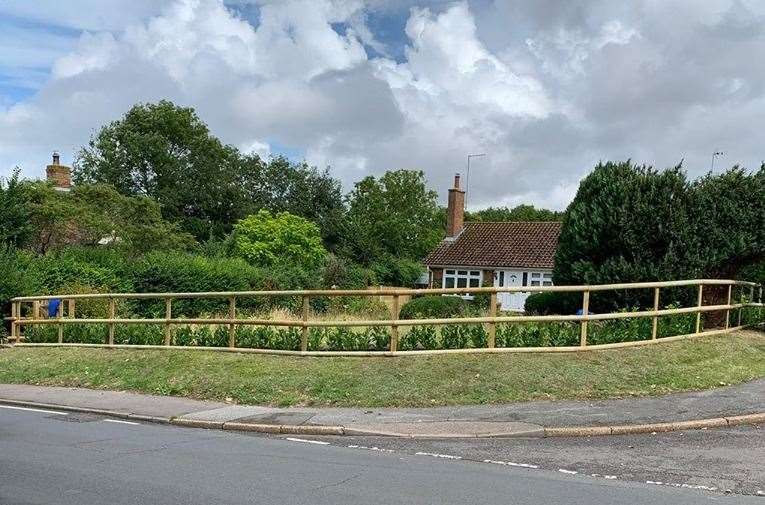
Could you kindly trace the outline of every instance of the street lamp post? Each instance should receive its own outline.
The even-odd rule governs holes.
[[[467,154],[467,175],[466,179],[465,202],[465,208],[467,208],[467,203],[469,190],[470,174],[470,166],[471,158],[481,157],[486,156],[485,152],[480,154]]]

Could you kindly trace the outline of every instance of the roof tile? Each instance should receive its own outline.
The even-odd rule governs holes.
[[[456,239],[442,241],[437,248],[426,257],[424,263],[429,266],[517,267],[552,269],[561,227],[561,222],[468,222]]]

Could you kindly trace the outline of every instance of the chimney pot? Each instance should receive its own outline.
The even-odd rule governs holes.
[[[460,174],[458,173],[456,173],[454,177],[454,189],[460,189]]]
[[[60,163],[60,156],[58,152],[56,151],[54,151],[52,155],[52,164],[55,165],[59,165]]]

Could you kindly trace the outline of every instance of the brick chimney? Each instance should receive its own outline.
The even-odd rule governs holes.
[[[460,189],[460,174],[456,173],[454,179],[454,187],[448,190],[447,222],[446,229],[446,234],[447,238],[454,238],[458,236],[463,229],[464,219],[464,214],[465,192]]]
[[[52,157],[52,164],[46,167],[46,178],[48,182],[52,183],[55,189],[61,191],[69,191],[71,188],[71,171],[70,167],[60,164],[60,157],[59,153],[54,151]]]

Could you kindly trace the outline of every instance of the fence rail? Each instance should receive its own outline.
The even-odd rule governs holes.
[[[228,347],[214,349],[242,352],[272,352],[276,354],[321,355],[382,355],[451,352],[565,352],[635,345],[688,338],[701,335],[725,333],[742,328],[741,315],[743,308],[759,307],[756,325],[763,322],[762,286],[754,282],[714,279],[672,281],[570,286],[544,286],[425,289],[312,290],[169,293],[107,293],[31,296],[13,298],[11,302],[11,334],[9,340],[18,345],[38,346],[45,345],[159,348],[194,348],[172,345],[173,328],[184,325],[220,325],[228,327]],[[466,349],[443,349],[423,351],[399,351],[399,327],[465,325],[486,325],[486,347]],[[490,294],[488,316],[424,319],[399,319],[400,298],[422,295],[459,295],[480,293]],[[496,347],[496,325],[502,323],[517,324],[526,322],[579,322],[579,346],[541,347]],[[497,294],[509,292],[582,292],[581,315],[533,315],[497,316]],[[388,351],[308,351],[309,329],[328,327],[389,327],[390,343]],[[311,320],[310,299],[318,297],[381,297],[392,297],[390,319],[356,320]],[[630,318],[652,318],[650,340],[591,345],[587,343],[589,322],[627,319]],[[293,327],[301,329],[299,350],[251,349],[236,346],[236,329],[241,326]],[[590,294],[596,291],[654,289],[653,310],[626,311],[595,314],[590,312]],[[302,299],[300,319],[237,318],[237,300],[251,297],[297,297]],[[173,317],[173,302],[178,299],[228,299],[227,317],[191,318]],[[116,326],[137,324],[164,326],[164,346],[115,344]],[[116,318],[117,300],[165,300],[165,318]],[[102,324],[108,327],[103,344],[71,344],[62,342],[64,325],[83,325]],[[660,317],[696,313],[695,332],[671,337],[658,338],[658,322]],[[661,288],[697,287],[696,306],[660,309]],[[24,342],[22,328],[37,325],[57,325],[59,342],[50,344]],[[102,300],[108,303],[108,318],[76,318],[76,300]],[[727,287],[727,304],[703,305],[704,286]],[[723,328],[703,332],[702,313],[723,311],[725,315]],[[55,317],[45,319],[41,312],[43,303],[55,299],[61,300]],[[732,310],[739,310],[737,324],[731,327],[730,315]],[[732,299],[738,286],[738,302]],[[31,317],[23,317],[24,312],[31,313]]]

